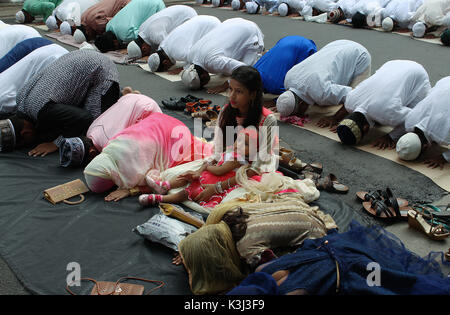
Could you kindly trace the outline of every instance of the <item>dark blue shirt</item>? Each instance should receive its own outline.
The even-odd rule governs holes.
[[[35,38],[30,38],[22,41],[15,45],[4,57],[0,58],[0,73],[1,73],[10,67],[36,49],[53,43],[52,41],[42,37],[33,37]]]
[[[285,91],[284,85],[284,81],[286,74],[291,68],[305,59],[317,51],[317,47],[313,41],[300,36],[288,36],[279,40],[276,45],[263,55],[254,66],[259,72],[261,76],[265,93],[277,94],[278,95]]]

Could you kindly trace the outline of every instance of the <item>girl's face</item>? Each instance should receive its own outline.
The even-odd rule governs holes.
[[[243,85],[234,79],[230,79],[229,86],[229,98],[231,107],[238,109],[240,113],[244,114],[247,113],[249,107],[251,103],[255,96],[255,92],[251,92]]]

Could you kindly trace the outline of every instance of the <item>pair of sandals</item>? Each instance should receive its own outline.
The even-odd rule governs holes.
[[[298,179],[311,179],[315,184],[317,189],[335,193],[340,193],[344,194],[348,192],[349,188],[345,185],[339,182],[336,176],[331,173],[324,177],[322,177],[323,167],[322,163],[304,163],[299,159],[295,157],[293,151],[282,147],[279,150],[280,162],[280,166],[287,169],[289,171],[295,173]]]
[[[170,110],[184,111],[187,103],[197,102],[201,100],[201,98],[188,94],[188,95],[184,97],[176,98],[171,97],[168,99],[164,99],[160,102],[164,105],[164,107]]]
[[[356,193],[357,197],[361,200],[364,208],[366,212],[372,216],[380,219],[392,221],[403,220],[408,220],[408,211],[413,209],[409,205],[408,201],[402,198],[398,198],[394,196],[390,188],[386,188],[386,190],[380,190],[365,192],[367,191],[360,191]]]

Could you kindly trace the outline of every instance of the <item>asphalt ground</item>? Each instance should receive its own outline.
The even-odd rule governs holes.
[[[356,211],[362,211],[361,206],[355,195],[356,191],[391,188],[399,196],[407,199],[411,202],[450,203],[448,194],[425,176],[406,167],[363,151],[342,145],[334,141],[306,130],[287,124],[279,122],[281,144],[295,150],[296,156],[305,162],[321,162],[324,166],[324,173],[335,173],[340,181],[351,189],[347,195],[336,195],[337,198],[348,204]],[[372,73],[388,60],[399,59],[412,60],[422,64],[428,72],[432,86],[441,78],[450,75],[450,48],[430,43],[422,42],[399,35],[368,30],[355,29],[345,26],[313,23],[275,16],[251,15],[233,11],[215,8],[207,8],[194,5],[199,14],[218,16],[221,21],[235,17],[243,17],[258,24],[265,36],[265,46],[269,49],[281,38],[288,35],[298,35],[312,39],[319,49],[334,40],[347,39],[355,41],[366,47],[372,55]],[[205,90],[190,92],[179,82],[172,82],[147,72],[134,65],[118,65],[121,86],[129,86],[152,98],[161,104],[161,100],[170,97],[178,97],[190,94],[209,99],[218,104],[225,104],[226,97],[219,95],[208,95]],[[410,250],[421,256],[425,255],[430,251],[446,251],[450,246],[449,239],[439,242],[428,240],[423,234],[409,228],[407,223],[397,223],[384,226],[400,238]],[[4,261],[0,259],[0,294],[28,294]],[[13,24],[17,6],[0,5],[0,19],[7,23]],[[192,119],[179,112],[168,111],[163,108],[164,112],[181,120],[192,128]],[[364,216],[366,223],[380,223],[368,216]],[[73,51],[73,47],[63,45]]]

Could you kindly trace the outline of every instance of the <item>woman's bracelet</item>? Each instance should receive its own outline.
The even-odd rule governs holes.
[[[216,191],[218,194],[222,194],[224,191],[222,188],[221,183],[223,182],[217,182],[215,186],[216,190]]]

